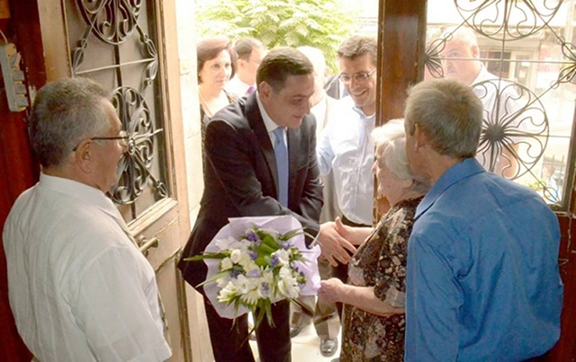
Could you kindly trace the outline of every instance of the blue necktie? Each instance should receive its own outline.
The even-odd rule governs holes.
[[[288,152],[287,147],[285,141],[285,128],[281,127],[277,127],[273,132],[275,135],[274,152],[275,152],[278,175],[279,193],[278,201],[285,207],[288,207],[288,180],[289,174]]]

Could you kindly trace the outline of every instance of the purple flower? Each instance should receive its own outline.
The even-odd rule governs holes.
[[[291,247],[290,242],[286,241],[281,241],[280,244],[281,248],[285,250],[287,250]]]
[[[280,261],[277,255],[272,255],[271,261],[271,265],[274,267],[276,267],[279,263]]]
[[[236,269],[232,269],[231,273],[230,271],[230,276],[235,279],[236,278],[242,273],[240,271]]]
[[[246,273],[246,277],[247,276],[251,278],[258,278],[260,275],[260,271],[257,269],[253,269]]]
[[[257,233],[253,230],[248,230],[246,234],[246,239],[252,242],[259,242],[261,241]]]
[[[248,251],[249,257],[250,255],[251,260],[256,260],[258,257],[258,253],[254,251]]]
[[[269,294],[269,287],[268,283],[262,282],[261,285],[261,291],[264,296],[268,296]]]

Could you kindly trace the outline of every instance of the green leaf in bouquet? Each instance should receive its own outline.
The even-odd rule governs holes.
[[[203,282],[197,285],[196,287],[199,287],[209,283],[215,282],[218,279],[224,277],[229,274],[232,269],[228,269],[223,271],[222,271],[213,275],[212,277],[207,279]]]
[[[267,234],[262,239],[262,244],[260,245],[265,245],[269,247],[274,250],[272,252],[276,251],[276,250],[280,249],[280,245],[271,235]]]
[[[274,323],[273,321],[271,308],[271,304],[270,300],[266,299],[264,300],[260,300],[257,305],[252,311],[256,318],[254,325],[253,330],[257,329],[259,325],[263,322],[265,316],[270,327],[274,327]]]
[[[305,234],[304,230],[302,229],[294,229],[280,236],[280,239],[284,241],[290,240],[292,238],[298,235]]]
[[[260,267],[266,267],[268,264],[267,258],[268,259],[270,258],[263,254],[259,254],[255,261],[255,264]]]
[[[260,255],[270,255],[279,249],[274,249],[268,245],[263,242],[260,245],[255,248],[255,251]]]
[[[272,327],[274,327],[274,323],[273,321],[271,307],[271,303],[269,300],[265,300],[263,304],[264,304],[265,313],[269,324]]]
[[[223,259],[230,255],[228,254],[230,253],[223,252],[219,252],[221,253],[203,253],[203,254],[185,258],[184,260],[187,261],[202,261],[206,259]]]

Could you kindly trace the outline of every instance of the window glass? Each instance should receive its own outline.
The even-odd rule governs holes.
[[[566,209],[566,188],[572,176],[569,170],[571,154],[576,93],[576,47],[572,44],[575,38],[576,10],[574,1],[551,1],[527,2],[505,1],[479,2],[471,0],[428,0],[428,9],[426,79],[445,77],[457,79],[471,86],[484,104],[484,123],[477,158],[487,169],[536,190],[549,203],[560,209]]]

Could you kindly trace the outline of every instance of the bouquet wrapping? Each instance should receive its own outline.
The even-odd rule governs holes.
[[[255,313],[257,327],[265,315],[272,325],[270,305],[284,299],[294,300],[301,295],[316,295],[320,285],[320,279],[317,263],[317,259],[320,254],[319,246],[308,249],[305,244],[305,238],[301,223],[291,215],[282,216],[229,218],[229,223],[220,230],[206,248],[204,254],[187,259],[195,261],[203,260],[208,268],[207,278],[203,285],[205,294],[221,317],[232,319],[251,311]]]

